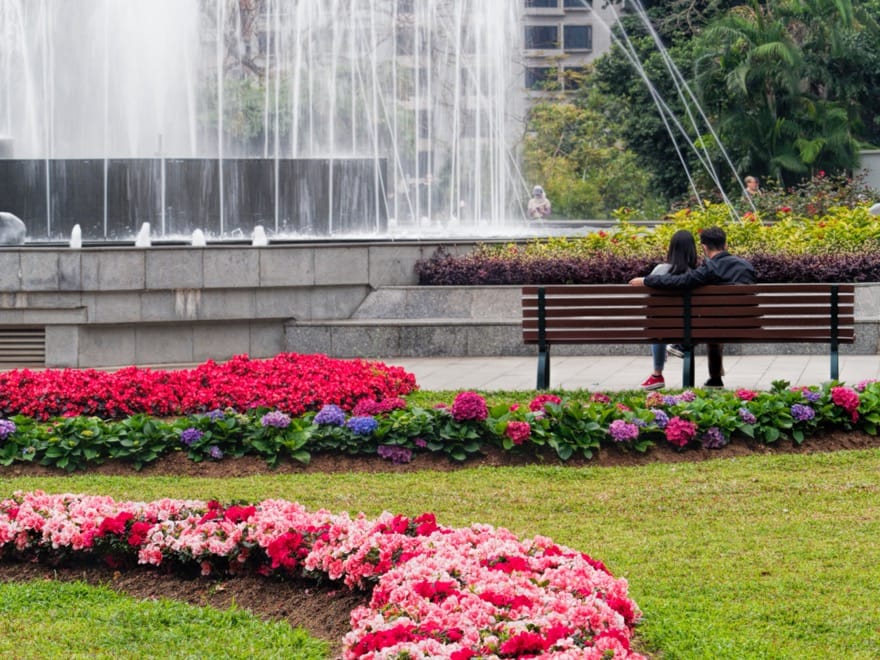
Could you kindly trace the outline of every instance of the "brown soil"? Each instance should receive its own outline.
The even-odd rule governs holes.
[[[338,655],[342,636],[349,630],[349,614],[355,606],[367,603],[367,595],[348,592],[345,588],[271,580],[256,576],[231,578],[222,580],[203,578],[184,579],[146,569],[120,572],[100,567],[60,568],[40,565],[0,563],[0,581],[41,580],[80,580],[110,587],[138,599],[168,598],[224,609],[234,604],[264,619],[284,620],[330,642],[334,655]],[[767,445],[739,440],[719,450],[690,449],[680,452],[667,445],[653,447],[643,454],[611,448],[602,450],[591,461],[571,460],[565,466],[634,466],[656,462],[679,462],[738,457],[755,454],[810,453],[880,447],[880,438],[861,433],[836,432],[813,438],[799,447],[788,441]],[[95,468],[93,472],[108,475],[185,475],[217,478],[240,477],[272,472],[262,460],[253,458],[194,463],[180,453],[175,453],[137,472],[125,464],[106,464]],[[287,473],[368,472],[433,470],[448,471],[463,467],[444,458],[420,455],[408,464],[395,465],[376,457],[348,457],[336,455],[314,456],[308,466],[291,463],[281,464],[274,472]],[[505,466],[535,464],[562,464],[551,456],[534,457],[517,456],[499,451],[491,451],[483,456],[469,460],[464,466]],[[32,465],[19,465],[0,469],[0,477],[60,475],[58,470]]]

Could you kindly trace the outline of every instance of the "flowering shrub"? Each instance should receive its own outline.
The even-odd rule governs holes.
[[[0,558],[30,561],[101,560],[115,567],[140,565],[199,571],[203,575],[231,575],[247,573],[340,581],[351,589],[371,589],[370,604],[351,613],[351,631],[344,637],[344,658],[474,657],[642,658],[629,648],[634,627],[642,617],[638,607],[628,596],[626,579],[614,578],[602,563],[544,537],[522,540],[506,530],[483,525],[457,529],[438,526],[432,513],[411,519],[386,513],[374,520],[320,511],[312,513],[292,501],[268,500],[252,505],[165,499],[153,502],[117,502],[106,496],[34,493],[18,493],[0,503]]]
[[[408,394],[415,389],[415,377],[401,368],[363,360],[340,360],[321,355],[303,355],[288,353],[265,360],[252,360],[243,354],[221,364],[209,361],[191,370],[167,371],[130,367],[114,372],[104,372],[93,370],[48,370],[37,372],[25,369],[0,373],[0,414],[8,415],[20,414],[46,419],[55,416],[93,415],[111,419],[141,413],[164,416],[191,414],[217,409],[231,408],[242,412],[256,407],[273,408],[296,416],[330,402],[350,411],[360,400],[379,401]]]
[[[727,205],[706,203],[672,213],[665,221],[651,228],[630,223],[622,215],[612,228],[575,237],[536,239],[525,244],[480,244],[470,254],[452,255],[441,248],[429,258],[417,262],[416,270],[422,285],[445,285],[580,284],[622,284],[637,276],[647,275],[655,264],[664,261],[670,238],[678,230],[685,229],[697,236],[705,228],[716,225],[725,229],[732,250],[752,261],[760,282],[880,282],[880,225],[864,203],[851,206],[826,204],[813,212],[794,206],[780,212],[765,210],[760,214],[747,213],[739,220],[732,218]]]

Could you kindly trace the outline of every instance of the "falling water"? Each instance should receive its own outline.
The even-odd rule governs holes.
[[[0,135],[12,138],[15,158],[44,162],[32,174],[49,180],[44,201],[33,204],[46,214],[45,233],[50,237],[65,228],[53,226],[53,196],[66,186],[57,160],[93,161],[104,199],[100,218],[70,218],[92,234],[112,234],[117,213],[106,199],[114,181],[121,181],[149,200],[148,210],[120,221],[133,234],[144,221],[164,232],[190,235],[196,211],[166,198],[178,170],[187,170],[188,159],[214,159],[213,168],[184,184],[197,210],[210,208],[210,234],[248,233],[258,223],[274,234],[315,232],[336,235],[354,226],[347,207],[374,218],[388,218],[387,226],[419,231],[420,223],[468,225],[473,228],[504,225],[520,215],[517,203],[521,186],[514,155],[523,127],[521,2],[498,0],[81,0],[0,0]],[[271,166],[259,175],[276,183],[256,193],[240,159],[261,159]],[[316,188],[314,172],[288,179],[302,168],[283,159],[325,161],[329,176]],[[123,160],[148,160],[149,180],[133,184],[134,172]],[[321,195],[332,198],[324,218],[311,217]],[[365,234],[379,232],[379,222],[369,217],[358,225]],[[292,211],[279,200],[285,194],[300,206]],[[375,163],[368,170],[350,165],[353,160]]]

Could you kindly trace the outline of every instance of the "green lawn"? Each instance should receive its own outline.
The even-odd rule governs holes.
[[[376,515],[384,510],[407,514],[435,511],[439,523],[458,527],[479,521],[509,528],[521,536],[545,535],[604,561],[615,574],[629,578],[631,594],[646,614],[638,633],[644,651],[661,653],[663,658],[880,658],[880,449],[826,454],[759,456],[694,463],[656,464],[632,468],[564,467],[485,468],[425,473],[273,475],[222,480],[170,477],[69,477],[0,479],[0,494],[39,488],[49,492],[84,492],[138,500],[170,497],[262,500],[273,496],[298,501],[309,507]],[[32,614],[3,613],[7,627],[33,625]],[[163,608],[143,616],[164,616]],[[221,625],[215,632],[219,641],[225,632]],[[268,626],[264,635],[278,634]]]

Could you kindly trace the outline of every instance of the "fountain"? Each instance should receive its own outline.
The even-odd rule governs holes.
[[[4,98],[0,105],[0,208],[23,218],[30,240],[58,241],[79,223],[84,240],[129,240],[144,222],[152,225],[155,240],[188,237],[199,227],[214,241],[249,235],[260,224],[273,238],[380,237],[444,232],[451,221],[462,232],[478,236],[522,221],[518,202],[522,188],[513,151],[522,133],[521,68],[515,64],[521,46],[520,3],[507,0],[453,0],[434,2],[388,0],[87,0],[0,0],[0,73]]]

